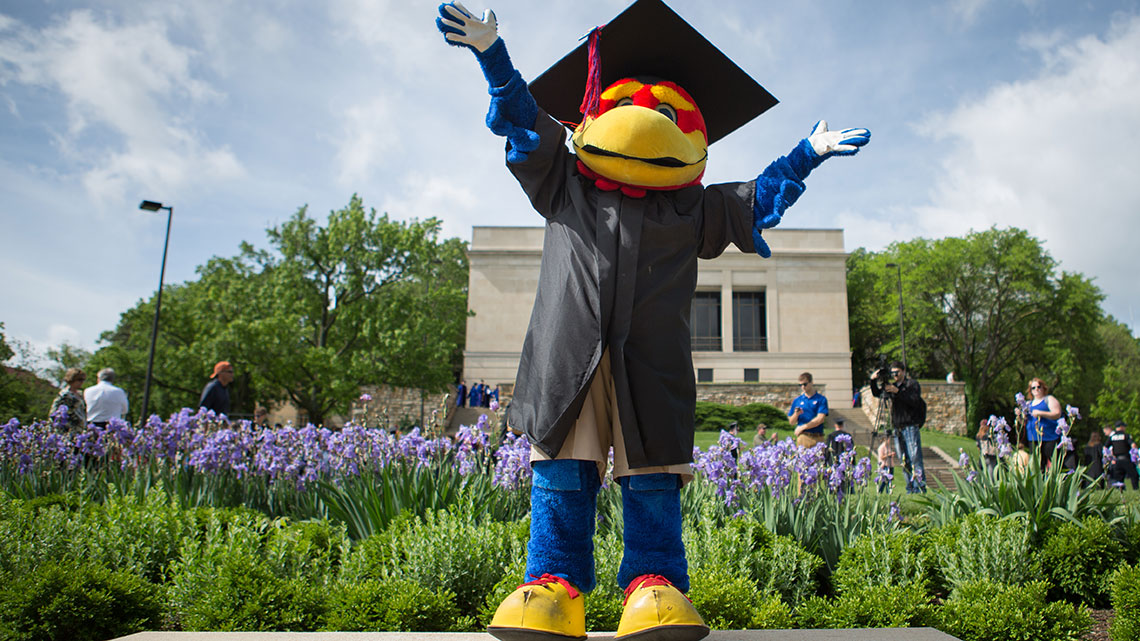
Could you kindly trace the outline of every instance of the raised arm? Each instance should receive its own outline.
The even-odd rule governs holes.
[[[523,162],[539,145],[539,135],[534,131],[538,108],[519,72],[514,68],[503,41],[497,34],[497,21],[493,10],[485,10],[481,18],[477,18],[459,2],[450,2],[439,5],[440,16],[436,20],[437,27],[449,44],[468,48],[473,51],[488,83],[491,103],[486,119],[487,127],[496,134],[508,139],[507,161],[513,163]]]
[[[859,128],[830,131],[826,122],[822,120],[815,125],[811,134],[800,142],[789,154],[774,161],[757,177],[753,207],[753,243],[756,253],[765,258],[771,257],[771,250],[762,236],[762,230],[774,227],[780,223],[787,208],[793,205],[806,188],[804,181],[811,172],[825,160],[833,156],[854,155],[870,140],[870,130]]]

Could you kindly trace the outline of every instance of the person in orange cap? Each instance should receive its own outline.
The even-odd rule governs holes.
[[[227,361],[220,361],[215,364],[211,378],[203,390],[199,403],[199,407],[214,411],[217,415],[227,415],[230,411],[230,397],[228,387],[234,378],[234,369],[231,363]]]

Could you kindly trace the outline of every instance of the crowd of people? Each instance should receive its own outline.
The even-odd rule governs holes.
[[[98,371],[96,384],[83,389],[87,378],[83,369],[74,367],[66,370],[62,378],[63,383],[49,410],[49,414],[61,429],[68,432],[81,432],[89,423],[104,428],[113,419],[125,420],[129,409],[127,392],[114,384],[117,375],[113,368],[104,368]],[[220,415],[229,415],[231,405],[229,387],[234,379],[234,368],[228,360],[216,363],[209,381],[205,386],[200,397],[199,406],[211,410]],[[259,406],[254,412],[254,423],[263,424],[268,421],[268,410]]]
[[[482,380],[475,384],[468,390],[465,380],[460,380],[456,388],[456,407],[479,407],[490,408],[492,402],[498,403],[500,396],[500,387],[497,385],[492,388],[486,384]]]

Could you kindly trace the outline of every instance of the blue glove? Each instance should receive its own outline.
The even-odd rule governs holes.
[[[477,19],[460,2],[449,2],[439,5],[440,17],[436,19],[437,26],[449,44],[470,48],[474,53],[489,84],[489,92],[492,97],[485,123],[492,132],[508,139],[507,161],[511,163],[523,162],[539,146],[540,138],[535,130],[538,108],[519,72],[514,68],[502,39],[497,36],[497,21],[492,10],[485,10],[482,19]]]
[[[774,227],[780,223],[787,208],[793,205],[806,188],[804,181],[812,171],[828,158],[837,155],[855,155],[860,148],[868,143],[871,135],[868,129],[858,128],[829,131],[826,121],[821,120],[816,123],[811,134],[800,142],[788,155],[772,163],[756,180],[755,198],[753,205],[753,242],[756,253],[765,258],[771,257],[771,250],[762,236],[762,230]]]

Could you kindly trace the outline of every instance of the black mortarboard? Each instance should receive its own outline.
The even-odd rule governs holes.
[[[602,89],[625,77],[650,76],[676,82],[693,97],[704,118],[710,146],[779,102],[744,71],[660,0],[638,0],[599,30],[598,46],[600,66],[600,85]],[[584,42],[530,83],[530,90],[539,105],[559,121],[578,123],[581,119],[580,109],[587,84],[588,41]]]

